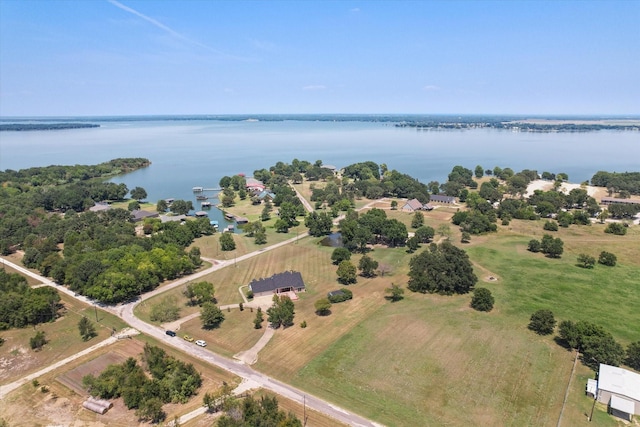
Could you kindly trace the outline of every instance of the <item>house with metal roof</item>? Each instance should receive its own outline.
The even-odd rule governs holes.
[[[286,271],[286,272],[275,274],[271,277],[254,280],[249,284],[249,289],[253,292],[254,296],[262,296],[290,292],[303,292],[306,290],[305,285],[300,272],[292,271]]]
[[[597,390],[597,400],[602,403],[607,404],[609,413],[620,418],[630,421],[634,415],[640,415],[640,374],[625,369],[604,364],[600,364],[598,377]]]
[[[402,210],[411,212],[423,209],[423,205],[419,200],[414,198],[414,199],[409,200],[402,206]]]
[[[456,199],[452,196],[440,195],[430,195],[430,201],[433,202],[440,203],[451,204],[455,203]]]

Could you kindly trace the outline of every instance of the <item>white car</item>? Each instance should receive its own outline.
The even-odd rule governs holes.
[[[207,344],[206,341],[202,340],[197,340],[196,339],[195,344],[201,347],[206,347]]]

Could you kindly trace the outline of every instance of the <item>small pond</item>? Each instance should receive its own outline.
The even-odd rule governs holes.
[[[332,247],[343,247],[342,236],[341,238],[341,233],[337,232],[338,233],[333,233],[320,240],[319,244],[323,246]]]

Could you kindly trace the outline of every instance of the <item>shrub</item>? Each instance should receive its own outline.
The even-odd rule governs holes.
[[[552,334],[556,324],[556,321],[553,314],[550,310],[544,309],[540,309],[535,312],[531,315],[530,322],[528,326],[529,329],[541,335],[547,335]]]
[[[617,258],[615,254],[606,251],[602,251],[599,256],[598,263],[608,266],[615,266],[617,262]]]
[[[535,253],[540,252],[541,248],[541,246],[540,241],[536,240],[537,239],[533,239],[529,241],[528,246],[528,250]]]
[[[585,268],[592,269],[594,266],[596,262],[595,258],[589,255],[585,254],[579,254],[577,258],[578,264],[579,267]]]
[[[30,338],[30,345],[31,349],[36,350],[40,350],[47,342],[44,331],[38,331],[34,337]]]
[[[332,292],[330,292],[327,296],[328,300],[332,303],[337,303],[352,299],[353,295],[351,290],[345,289],[340,289],[340,290]]]
[[[543,227],[544,230],[551,231],[558,231],[558,225],[556,222],[550,221],[546,221]]]
[[[471,307],[479,311],[485,311],[487,312],[492,310],[494,303],[494,298],[489,290],[485,288],[480,287],[474,289],[473,295],[471,303]]]
[[[627,227],[621,223],[609,223],[605,229],[605,233],[608,233],[618,235],[625,235],[627,232]]]
[[[307,323],[306,320],[302,322],[301,322],[300,326],[301,328],[305,328],[307,327]]]

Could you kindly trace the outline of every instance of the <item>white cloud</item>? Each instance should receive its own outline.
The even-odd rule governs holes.
[[[311,91],[322,90],[326,89],[326,86],[322,85],[306,85],[308,86],[304,86],[302,89],[306,91]]]
[[[351,9],[350,10],[351,13],[356,13],[360,12],[360,8],[353,8]]]
[[[255,39],[249,39],[250,43],[256,48],[264,51],[271,52],[276,50],[277,46],[276,44],[268,41]]]
[[[438,86],[434,85],[427,85],[423,87],[423,90],[428,91],[438,91],[442,89]]]

